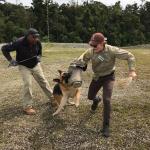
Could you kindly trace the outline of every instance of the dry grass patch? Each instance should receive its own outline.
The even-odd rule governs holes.
[[[67,106],[62,113],[55,117],[52,116],[52,110],[47,99],[35,81],[33,85],[33,91],[35,106],[38,112],[35,116],[28,116],[23,114],[21,104],[21,96],[22,82],[17,68],[11,69],[7,69],[7,63],[0,54],[0,67],[1,71],[0,86],[0,146],[0,150],[79,150],[93,150],[100,149],[105,150],[109,149],[116,150],[122,149],[131,150],[131,149],[138,150],[148,150],[150,146],[150,100],[150,85],[149,74],[150,70],[149,68],[150,64],[149,59],[150,51],[146,49],[133,48],[135,50],[131,50],[135,55],[137,59],[137,70],[138,78],[125,88],[121,88],[116,84],[114,90],[112,102],[112,112],[111,131],[112,133],[110,138],[106,139],[101,136],[100,130],[102,123],[102,112],[103,108],[101,103],[95,114],[90,112],[90,103],[87,99],[88,86],[92,76],[91,71],[91,67],[88,68],[87,72],[83,73],[83,81],[84,79],[82,90],[81,105],[77,109],[72,106]],[[44,56],[42,61],[42,65],[46,77],[53,88],[54,83],[51,81],[57,74],[57,69],[66,69],[70,61],[80,55],[85,49],[77,46],[68,47],[62,46],[59,49],[58,46],[46,44],[44,48],[45,48]],[[116,83],[125,78],[127,74],[127,65],[125,61],[117,62]],[[99,93],[101,96],[101,91]]]

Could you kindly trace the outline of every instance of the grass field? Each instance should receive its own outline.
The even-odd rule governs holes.
[[[17,68],[7,68],[8,63],[0,53],[0,70],[1,74],[0,79],[0,150],[148,150],[150,147],[150,75],[150,52],[149,48],[136,47],[126,48],[133,53],[137,60],[137,72],[138,78],[127,87],[122,87],[120,83],[127,76],[128,70],[127,63],[123,61],[116,61],[116,82],[112,99],[112,110],[111,133],[111,137],[107,139],[102,137],[99,131],[101,129],[102,121],[102,113],[103,107],[101,103],[95,113],[91,113],[90,110],[91,103],[87,99],[88,86],[91,80],[92,75],[91,70],[90,64],[87,71],[83,73],[83,81],[81,101],[81,104],[78,109],[73,106],[67,106],[58,116],[54,117],[52,115],[52,110],[49,105],[47,97],[43,93],[36,82],[33,79],[33,91],[35,106],[37,113],[35,116],[28,116],[22,113],[21,93],[23,84]],[[67,46],[63,45],[48,44],[44,44],[44,51],[42,61],[42,66],[46,77],[53,88],[54,84],[51,80],[57,76],[57,70],[61,69],[65,70],[73,59],[79,56],[86,48],[86,46],[81,46],[71,45]],[[99,93],[101,96],[101,91]]]

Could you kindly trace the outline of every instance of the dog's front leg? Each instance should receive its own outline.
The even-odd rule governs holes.
[[[53,112],[53,116],[57,115],[63,108],[67,102],[68,98],[68,96],[67,95],[63,95],[62,99],[58,108],[54,114]]]
[[[76,94],[75,97],[75,106],[78,107],[80,102],[80,89],[78,89]]]

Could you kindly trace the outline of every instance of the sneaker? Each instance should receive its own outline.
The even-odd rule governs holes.
[[[98,105],[101,100],[101,98],[100,97],[96,97],[93,101],[93,103],[91,107],[91,110],[94,111],[97,109]]]
[[[103,136],[107,138],[110,137],[110,131],[108,126],[104,127],[101,131],[102,133],[102,137]]]
[[[35,109],[32,108],[32,106],[25,108],[24,111],[27,115],[35,115],[36,113]]]

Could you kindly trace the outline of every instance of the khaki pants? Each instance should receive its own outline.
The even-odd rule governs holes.
[[[33,101],[32,100],[32,75],[34,78],[38,83],[42,89],[49,99],[51,99],[52,95],[52,91],[50,87],[48,82],[44,76],[40,63],[39,63],[33,68],[28,68],[22,65],[19,65],[19,70],[23,79],[24,84],[23,95],[23,107],[25,108],[29,106],[32,106]]]

